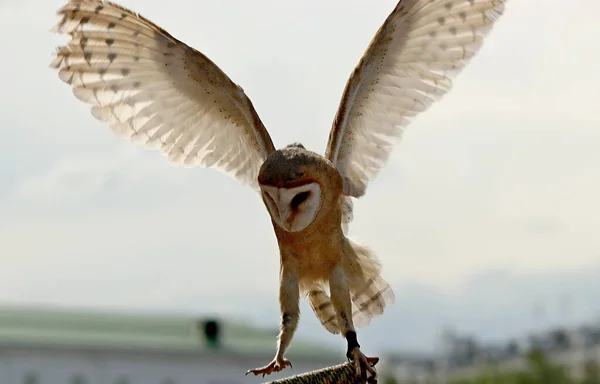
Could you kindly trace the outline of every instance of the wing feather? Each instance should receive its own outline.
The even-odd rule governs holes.
[[[368,184],[386,164],[393,148],[399,141],[405,127],[409,125],[412,118],[428,109],[432,103],[444,96],[452,88],[452,80],[479,50],[485,37],[504,10],[505,0],[400,0],[374,37],[364,55],[347,82],[330,134],[325,156],[338,168],[344,178],[344,194],[358,198],[364,194]]]
[[[59,78],[71,86],[76,97],[91,106],[91,113],[97,119],[107,123],[114,133],[147,148],[159,149],[172,163],[190,167],[212,167],[228,174],[242,183],[258,188],[257,177],[260,166],[274,149],[271,139],[245,92],[203,54],[180,41],[147,19],[117,4],[99,0],[71,0],[57,12],[62,18],[54,28],[55,32],[70,35],[70,42],[59,47],[51,66],[58,70]]]

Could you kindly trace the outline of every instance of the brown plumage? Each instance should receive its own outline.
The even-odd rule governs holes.
[[[147,147],[158,149],[173,163],[191,167],[213,167],[258,190],[270,216],[280,249],[280,284],[281,328],[275,358],[267,366],[248,371],[257,375],[280,371],[290,364],[285,355],[299,321],[299,299],[304,294],[325,329],[332,333],[340,333],[347,339],[347,357],[354,361],[357,374],[374,373],[373,365],[377,358],[368,358],[360,351],[355,326],[365,326],[394,301],[394,293],[382,276],[379,262],[369,249],[345,236],[352,217],[353,198],[364,196],[368,185],[386,163],[392,150],[411,118],[421,113],[450,90],[453,79],[478,51],[484,38],[504,9],[504,0],[400,0],[376,34],[347,83],[331,130],[325,155],[321,156],[296,143],[277,150],[247,95],[214,63],[202,53],[180,41],[149,20],[114,3],[98,0],[71,0],[57,12],[62,18],[54,30],[72,37],[67,44],[58,48],[52,67],[58,71],[60,79],[71,86],[76,97],[90,105],[93,116],[107,123],[115,134]]]

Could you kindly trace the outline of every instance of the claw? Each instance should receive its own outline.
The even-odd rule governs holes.
[[[354,363],[355,371],[357,376],[366,376],[363,374],[365,371],[371,374],[367,379],[367,383],[376,384],[377,382],[377,373],[374,367],[379,361],[379,357],[368,357],[363,354],[359,347],[355,347],[351,352],[351,357],[349,360]]]
[[[259,368],[248,370],[245,375],[252,373],[256,376],[261,375],[262,373],[262,377],[270,374],[274,372],[280,372],[288,366],[293,369],[292,364],[290,361],[284,358],[278,359],[276,358],[270,363],[266,366]]]

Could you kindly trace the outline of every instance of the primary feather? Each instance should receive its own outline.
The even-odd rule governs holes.
[[[504,10],[505,0],[401,0],[378,31],[348,81],[330,133],[326,156],[337,168],[344,178],[344,194],[360,198],[365,192],[368,184],[386,163],[393,148],[411,119],[427,109],[434,101],[438,100],[451,89],[452,80],[478,51],[484,38]]]
[[[212,167],[229,174],[240,182],[258,188],[256,180],[260,166],[274,149],[269,135],[244,91],[203,54],[178,40],[150,21],[116,4],[98,0],[72,0],[57,12],[63,17],[55,28],[56,32],[70,35],[71,39],[66,45],[58,47],[52,67],[58,69],[60,78],[71,86],[76,97],[92,106],[92,116],[108,123],[116,134],[149,148],[157,148],[175,164],[189,166]]]

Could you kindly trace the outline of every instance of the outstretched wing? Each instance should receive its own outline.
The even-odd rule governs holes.
[[[116,4],[98,0],[72,0],[57,12],[62,18],[54,30],[72,37],[66,45],[58,47],[56,56],[51,66],[58,69],[60,79],[71,85],[75,96],[92,106],[91,111],[94,117],[107,123],[116,134],[149,148],[157,148],[175,164],[192,167],[212,167],[228,174],[242,183],[258,188],[257,177],[261,164],[274,149],[272,141],[249,99],[241,88],[204,55],[180,41],[150,21]]]
[[[478,51],[484,38],[504,10],[505,0],[401,0],[376,34],[348,81],[330,133],[326,156],[338,169],[344,178],[344,195],[358,197],[364,195],[368,184],[386,163],[392,150],[411,118],[422,112],[451,89],[452,80]]]

